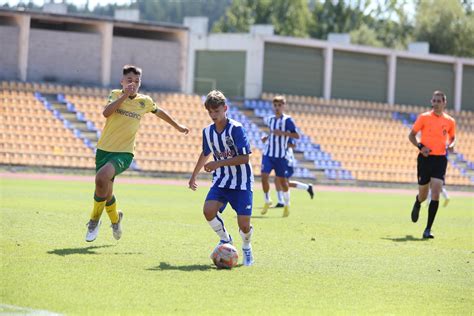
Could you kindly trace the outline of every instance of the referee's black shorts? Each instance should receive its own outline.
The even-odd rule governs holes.
[[[447,159],[446,155],[436,156],[432,155],[425,157],[421,154],[419,154],[417,160],[417,176],[419,185],[424,185],[429,183],[431,178],[436,178],[442,180],[444,184],[445,175],[447,167]]]

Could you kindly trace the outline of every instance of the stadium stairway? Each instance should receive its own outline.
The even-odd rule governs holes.
[[[86,119],[83,113],[77,111],[74,105],[66,100],[63,94],[53,94],[49,93],[42,94],[39,92],[35,92],[35,98],[42,102],[46,109],[50,111],[54,117],[62,122],[64,126],[73,132],[74,136],[82,141],[86,147],[95,153],[97,142],[100,136],[100,131],[95,127],[94,123]],[[137,164],[134,160],[129,168],[134,171],[140,170]]]
[[[448,153],[448,159],[452,166],[456,168],[460,171],[460,174],[468,178],[473,185],[474,183],[474,162],[467,160],[461,152],[457,152],[455,153]],[[408,130],[410,130],[417,118],[417,114],[413,113],[393,112],[393,119],[400,121]]]
[[[52,112],[54,117],[62,122],[65,127],[73,131],[74,136],[82,140],[87,147],[94,151],[98,138],[97,129],[93,126],[93,122],[86,121],[82,113],[76,111],[73,104],[70,103],[65,100],[63,95],[59,94],[42,94],[38,92],[35,92],[35,97],[44,104],[47,109]]]
[[[350,171],[344,169],[339,161],[333,160],[330,153],[323,151],[320,145],[312,142],[311,138],[300,131],[301,136],[294,151],[297,162],[297,166],[307,171],[309,178],[316,178],[320,182],[326,182],[333,183],[337,181],[352,182],[354,179]],[[273,114],[271,102],[262,100],[246,100],[242,103],[237,105],[239,109],[253,124],[259,128],[257,147],[263,151],[264,146],[260,139],[265,133],[261,130],[266,127],[262,118]]]
[[[248,137],[252,147],[257,149],[263,152],[264,148],[264,144],[260,138],[266,134],[261,129],[263,126],[257,124],[263,124],[263,122],[256,121],[252,120],[252,116],[246,110],[241,103],[237,102],[229,102],[229,107],[228,116],[232,119],[234,119],[242,123],[244,127],[247,132]],[[295,157],[297,161],[293,177],[295,178],[310,179],[316,179],[315,173],[308,168],[304,165]],[[313,165],[311,164],[308,166],[313,167]]]

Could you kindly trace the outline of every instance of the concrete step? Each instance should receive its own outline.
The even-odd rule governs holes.
[[[76,115],[75,113],[67,112],[63,112],[61,113],[63,117],[67,120],[72,123],[76,122],[80,122],[77,119]]]

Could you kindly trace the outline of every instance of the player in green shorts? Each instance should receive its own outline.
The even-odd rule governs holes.
[[[106,119],[105,126],[97,145],[96,160],[96,169],[94,203],[92,212],[87,227],[86,241],[91,242],[96,239],[101,222],[100,220],[104,207],[112,223],[113,237],[120,240],[122,233],[121,224],[123,213],[117,210],[117,202],[113,192],[114,177],[126,170],[132,162],[134,155],[135,138],[139,128],[141,118],[147,113],[151,112],[168,123],[182,133],[187,134],[189,131],[187,127],[178,123],[164,110],[158,107],[149,96],[138,93],[141,83],[142,69],[132,65],[124,65],[123,70],[123,76],[121,81],[122,89],[112,90],[108,99],[108,103],[103,112]]]

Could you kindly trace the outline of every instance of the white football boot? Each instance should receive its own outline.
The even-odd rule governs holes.
[[[87,228],[86,239],[85,237],[86,242],[90,242],[94,241],[97,237],[101,223],[101,222],[99,219],[98,221],[90,220],[87,224]]]
[[[119,219],[118,223],[114,224],[111,224],[111,225],[113,232],[113,237],[117,240],[119,240],[120,239],[122,235],[121,222],[123,217],[123,213],[122,211],[118,211]]]
[[[252,248],[250,244],[249,247],[250,248],[242,248],[243,261],[243,265],[245,266],[249,266],[253,265],[254,261],[253,255],[252,252]]]

